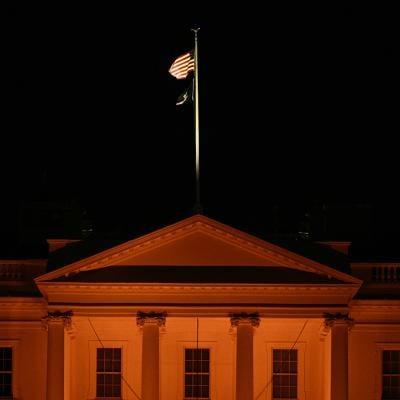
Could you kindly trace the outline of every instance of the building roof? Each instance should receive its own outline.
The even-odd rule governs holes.
[[[247,233],[274,245],[333,268],[338,271],[351,275],[351,270],[349,260],[347,256],[325,245],[307,240],[282,239],[271,237],[262,237],[259,235],[254,235]],[[84,240],[68,244],[68,245],[49,254],[47,269],[48,272],[52,271],[112,248],[126,242],[127,238],[104,238],[93,236]],[[132,240],[143,235],[137,235],[128,239]]]

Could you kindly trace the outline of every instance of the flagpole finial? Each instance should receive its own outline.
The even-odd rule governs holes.
[[[192,30],[195,34],[196,37],[197,35],[197,34],[200,29],[200,27],[196,27],[198,28],[191,28],[191,32]]]

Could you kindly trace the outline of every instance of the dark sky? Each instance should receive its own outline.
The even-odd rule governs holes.
[[[297,215],[321,204],[362,204],[379,209],[389,231],[395,232],[399,218],[397,189],[399,168],[398,135],[398,67],[395,63],[395,10],[381,6],[262,6],[253,7],[233,6],[218,10],[210,7],[172,9],[168,7],[100,4],[91,5],[13,6],[4,15],[5,47],[3,51],[3,81],[5,88],[5,117],[2,122],[2,204],[3,226],[12,225],[19,203],[41,200],[76,200],[97,226],[111,226],[115,220],[129,230],[138,221],[167,221],[191,211],[194,200],[194,136],[192,107],[175,107],[176,98],[187,85],[187,81],[176,81],[167,71],[173,59],[193,47],[191,27],[200,26],[199,47],[202,200],[206,214],[232,222],[262,224],[267,211],[277,205]]]

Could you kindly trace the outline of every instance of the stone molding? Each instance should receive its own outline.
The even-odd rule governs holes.
[[[159,312],[161,313],[153,312],[143,312],[139,311],[136,316],[137,324],[138,326],[142,327],[146,324],[148,323],[155,324],[159,327],[163,327],[165,326],[167,313],[165,312]]]
[[[236,327],[240,325],[241,324],[251,324],[252,327],[258,327],[260,324],[260,318],[258,313],[231,313],[230,316],[231,323],[232,327]]]
[[[57,310],[55,311],[49,311],[47,316],[42,319],[42,321],[46,324],[47,328],[50,323],[62,323],[67,330],[71,328],[72,324],[71,322],[71,318],[73,314],[71,310],[66,311],[64,312]]]
[[[325,313],[324,316],[324,322],[321,333],[326,336],[331,328],[332,329],[335,325],[346,325],[348,329],[350,331],[354,324],[354,320],[351,318],[349,318],[348,314],[337,313],[335,314]]]

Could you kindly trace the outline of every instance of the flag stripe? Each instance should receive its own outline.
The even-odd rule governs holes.
[[[180,56],[174,61],[169,70],[169,73],[177,79],[184,79],[188,76],[189,72],[194,70],[194,63],[193,52],[191,51]]]

